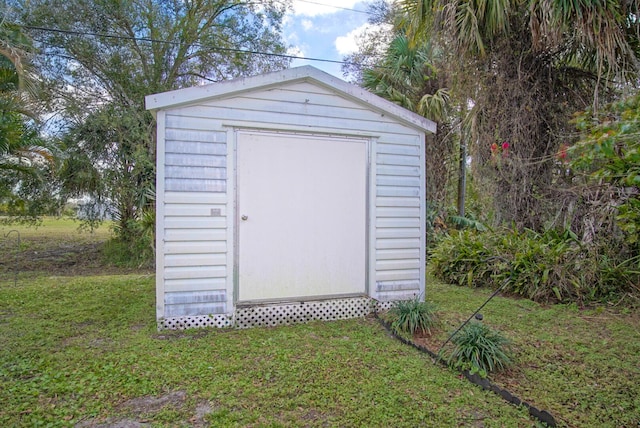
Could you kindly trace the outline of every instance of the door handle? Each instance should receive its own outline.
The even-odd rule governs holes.
[[[246,215],[242,215],[241,218],[241,220],[246,221],[248,218],[248,216]]]

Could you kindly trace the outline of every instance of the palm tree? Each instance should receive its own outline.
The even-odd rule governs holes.
[[[54,186],[51,174],[55,167],[53,152],[40,137],[37,125],[37,115],[34,110],[34,91],[27,64],[30,42],[17,26],[1,21],[0,26],[0,202],[5,213],[23,221],[33,221],[45,210],[57,207],[59,201],[56,200]]]
[[[431,44],[411,45],[405,35],[399,34],[391,41],[383,63],[379,66],[372,69],[365,70],[363,74],[363,85],[372,92],[436,122],[444,120],[449,99],[449,93],[442,80],[438,78],[435,67],[432,63],[434,59],[434,53]]]
[[[32,160],[35,156],[51,161],[51,153],[42,147],[33,126],[37,116],[32,107],[33,86],[26,64],[29,50],[31,46],[29,39],[21,32],[18,26],[2,21],[0,25],[0,160],[5,168],[10,167],[18,161],[25,160]]]
[[[640,10],[640,3],[636,0],[579,2],[567,0],[549,1],[531,0],[401,0],[402,10],[406,13],[404,22],[413,41],[440,35],[449,38],[456,55],[486,57],[490,50],[502,48],[496,42],[502,38],[521,37],[520,28],[514,23],[524,23],[528,34],[528,46],[534,54],[541,57],[551,55],[564,59],[566,63],[594,69],[603,75],[629,78],[637,73],[638,25],[637,15]]]
[[[492,190],[496,221],[514,222],[521,227],[541,228],[550,214],[562,208],[554,172],[554,156],[560,145],[570,137],[572,127],[569,122],[572,113],[592,105],[596,108],[601,100],[635,79],[638,74],[637,54],[639,43],[638,0],[576,2],[567,0],[401,0],[408,40],[414,44],[428,42],[440,45],[449,55],[446,65],[452,82],[452,95],[458,99],[471,99],[473,121],[471,154],[476,177]],[[496,158],[491,146],[508,147]]]
[[[436,64],[442,56],[430,43],[412,44],[404,34],[398,32],[389,45],[382,63],[373,68],[364,70],[362,77],[362,83],[365,88],[376,94],[438,123],[438,134],[434,137],[430,137],[426,146],[427,172],[427,192],[432,203],[439,206],[444,202],[449,174],[448,167],[452,146],[447,130],[450,128],[450,99],[444,73],[438,73]]]

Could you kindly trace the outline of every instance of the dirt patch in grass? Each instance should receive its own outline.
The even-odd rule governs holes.
[[[123,403],[120,407],[120,409],[128,411],[134,414],[139,415],[158,412],[163,408],[169,406],[180,409],[183,405],[187,394],[183,391],[176,391],[157,397],[142,397],[129,400]]]
[[[4,226],[0,227],[0,280],[9,279],[16,274],[35,273],[45,272],[50,275],[63,276],[124,274],[133,273],[150,273],[149,268],[141,268],[137,269],[116,267],[106,263],[103,254],[104,243],[112,236],[107,230],[100,230],[92,232],[78,230],[78,223],[67,220],[47,220],[44,225],[36,229],[24,227],[12,227]]]
[[[150,426],[150,421],[154,416],[163,411],[180,410],[186,406],[188,396],[185,391],[174,391],[157,397],[151,396],[140,397],[128,400],[123,403],[116,408],[116,412],[127,416],[122,418],[114,417],[107,418],[106,420],[89,420],[83,421],[75,425],[76,428],[133,428]],[[213,410],[212,406],[207,402],[200,402],[194,407],[193,416],[189,420],[189,426],[198,428],[208,426],[206,418]]]

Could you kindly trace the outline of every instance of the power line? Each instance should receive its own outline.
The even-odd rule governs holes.
[[[34,26],[23,26],[23,28],[32,30],[50,32],[81,36],[87,36],[107,38],[122,40],[127,40],[176,45],[180,45],[180,42],[171,41],[151,38],[109,34],[102,33],[86,32],[76,31]],[[349,65],[358,65],[360,64],[344,61],[310,57],[305,57],[294,55],[250,50],[234,48],[215,47],[207,46],[207,48],[218,51],[260,55],[290,59],[297,59],[311,61],[330,63]],[[199,43],[194,43],[194,46],[204,47]]]
[[[355,12],[365,14],[372,15],[372,13],[371,12],[355,9],[338,6],[307,0],[297,0],[298,2],[311,4],[323,6],[337,9]]]

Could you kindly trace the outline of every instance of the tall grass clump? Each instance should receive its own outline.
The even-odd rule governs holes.
[[[111,265],[128,268],[153,268],[155,261],[155,239],[154,235],[155,217],[154,213],[144,213],[139,220],[131,220],[127,228],[128,232],[124,233],[117,223],[114,227],[115,237],[105,243],[103,250],[103,254],[106,262]]]
[[[604,242],[584,244],[569,230],[560,231],[550,230],[540,233],[529,230],[503,230],[482,232],[463,230],[444,237],[432,252],[430,261],[435,275],[445,282],[472,287],[485,287],[496,288],[506,283],[506,291],[517,294],[539,302],[587,302],[612,300],[627,292],[638,292],[637,284],[640,277],[637,272],[626,268],[624,255],[618,254],[612,246]]]
[[[448,363],[456,368],[468,370],[472,373],[478,373],[483,377],[492,372],[504,369],[510,365],[512,361],[508,353],[510,345],[510,341],[499,332],[479,322],[471,322],[464,327],[459,333],[452,338],[452,343],[456,346],[448,359]]]
[[[422,301],[417,297],[410,300],[397,301],[389,311],[389,315],[391,318],[391,327],[393,331],[399,334],[408,334],[412,335],[417,333],[426,334],[432,333],[430,329],[436,325],[436,308],[431,302]]]

